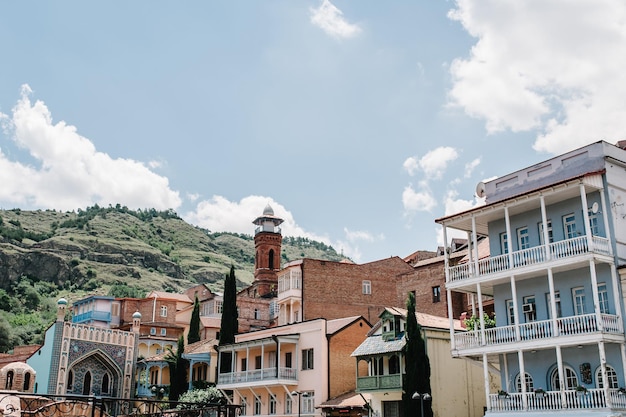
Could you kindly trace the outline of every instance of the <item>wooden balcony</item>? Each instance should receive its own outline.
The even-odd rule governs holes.
[[[542,394],[532,392],[528,393],[511,393],[505,397],[494,394],[489,394],[489,408],[491,412],[515,412],[544,411],[548,414],[560,410],[575,410],[584,409],[588,410],[599,409],[605,409],[622,410],[626,409],[626,396],[617,389],[610,389],[607,399],[604,389],[593,389],[583,392],[577,392],[576,390],[552,391],[548,391]]]
[[[528,343],[542,341],[553,344],[555,338],[564,337],[581,336],[595,334],[605,334],[624,335],[623,322],[617,315],[601,314],[599,320],[597,314],[587,314],[585,315],[563,317],[556,320],[557,325],[555,330],[553,320],[536,321],[517,325],[502,326],[485,329],[483,334],[480,330],[458,333],[454,335],[455,349],[460,355],[465,350],[470,350],[487,346],[493,346],[513,344],[517,347],[522,343]]]
[[[402,374],[393,374],[391,375],[384,375],[361,377],[357,377],[357,392],[362,392],[384,390],[402,390]]]
[[[565,261],[574,257],[586,254],[594,254],[611,256],[612,252],[609,240],[598,236],[593,236],[591,245],[589,245],[586,235],[574,238],[551,243],[547,246],[538,246],[506,254],[479,259],[477,263],[469,263],[448,267],[448,285],[453,285],[472,278],[485,277],[511,271],[517,272],[521,269],[557,261]]]
[[[294,384],[298,382],[297,370],[293,368],[288,368],[282,367],[278,369],[274,366],[269,368],[259,369],[227,373],[219,373],[218,388],[223,388],[228,389],[230,385],[240,386],[245,385],[266,385],[288,383]]]

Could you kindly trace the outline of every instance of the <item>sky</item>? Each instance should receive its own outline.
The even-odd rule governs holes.
[[[477,184],[598,140],[614,143],[626,137],[626,3],[621,0],[402,0],[381,2],[372,0],[160,1],[159,0],[67,2],[0,2],[0,208],[75,210],[96,204],[174,210],[186,221],[209,230],[254,234],[253,221],[269,203],[283,220],[282,235],[319,239],[359,263],[435,249],[442,244],[441,230],[434,219],[482,204],[474,195]]]

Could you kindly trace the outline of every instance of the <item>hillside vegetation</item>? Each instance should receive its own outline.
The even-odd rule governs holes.
[[[118,205],[106,208],[95,206],[77,212],[8,210],[0,210],[0,353],[16,345],[40,342],[42,329],[53,321],[56,299],[62,296],[72,302],[88,294],[141,297],[151,290],[178,292],[198,283],[205,283],[214,291],[222,291],[224,278],[231,265],[235,266],[239,289],[252,282],[254,265],[254,241],[251,235],[228,233],[214,233],[188,224],[172,211],[158,211],[153,209],[134,211]],[[308,257],[337,261],[344,258],[328,245],[304,238],[283,237],[282,262]]]

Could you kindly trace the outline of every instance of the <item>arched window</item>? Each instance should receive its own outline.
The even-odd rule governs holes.
[[[103,376],[102,381],[101,392],[102,394],[106,394],[110,393],[110,379],[108,373],[105,373]]]
[[[71,392],[73,388],[73,372],[71,369],[68,373],[67,388],[67,392]]]
[[[378,358],[373,358],[371,364],[371,375],[374,376],[379,375],[383,375],[384,373],[384,361],[382,357]]]
[[[26,372],[24,376],[23,389],[24,392],[28,392],[30,388],[31,376],[32,375],[28,372]]]
[[[531,375],[527,373],[525,373],[525,386],[526,392],[530,392],[534,391],[534,386],[533,379]],[[515,379],[515,384],[517,392],[522,392],[521,379],[519,372]]]
[[[269,252],[269,269],[272,270],[274,269],[274,251],[272,248]]]
[[[7,390],[11,390],[12,388],[14,376],[14,372],[12,371],[8,371],[7,374],[5,388]]]
[[[82,395],[90,395],[91,391],[91,372],[87,371],[84,377],[83,384]]]
[[[613,367],[609,365],[606,365],[606,371],[608,383],[608,387],[616,389],[619,388],[617,373]],[[596,388],[604,388],[603,384],[601,368],[599,365],[596,370]]]
[[[575,370],[569,366],[565,365],[564,366],[565,380],[566,382],[565,389],[570,390],[575,389],[578,385],[578,380]],[[560,390],[560,384],[558,372],[558,367],[555,367],[552,371],[550,377],[551,386],[552,390]]]
[[[396,355],[394,355],[389,358],[389,374],[393,375],[402,373],[400,371],[399,357]]]

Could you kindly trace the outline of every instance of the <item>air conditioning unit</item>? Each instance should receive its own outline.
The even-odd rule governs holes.
[[[526,304],[523,304],[523,312],[526,313],[534,312],[534,304],[530,303]]]

